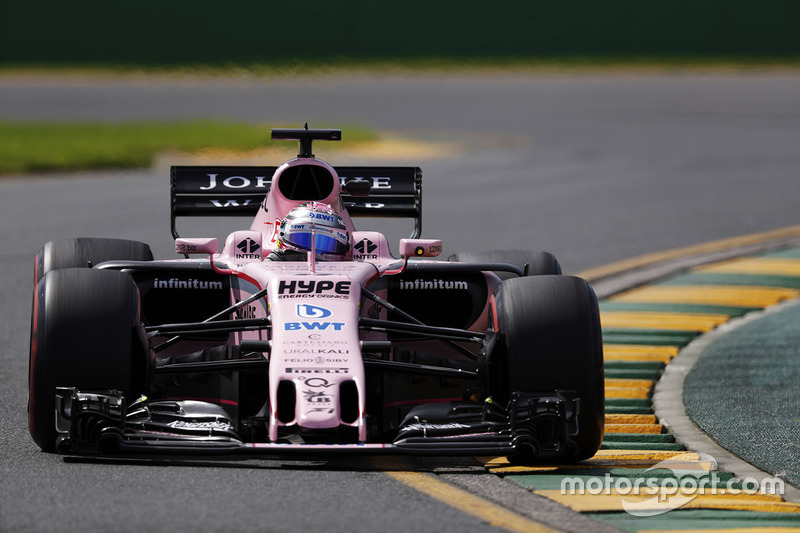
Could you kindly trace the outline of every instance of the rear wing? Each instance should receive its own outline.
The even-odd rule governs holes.
[[[175,224],[178,217],[255,216],[271,185],[271,179],[277,167],[253,166],[171,166],[170,206],[171,230],[174,238],[179,238]],[[334,167],[343,184],[351,180],[362,180],[371,182],[371,191],[369,197],[353,197],[342,189],[341,198],[350,216],[414,218],[414,230],[411,237],[418,238],[421,234],[421,169],[417,167]]]

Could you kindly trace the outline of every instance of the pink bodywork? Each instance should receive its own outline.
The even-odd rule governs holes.
[[[274,250],[276,243],[277,227],[288,212],[302,202],[294,201],[288,199],[278,193],[280,176],[286,169],[296,166],[316,165],[324,168],[336,178],[331,193],[325,198],[318,201],[330,205],[343,219],[348,231],[352,234],[354,226],[342,203],[340,196],[341,190],[341,183],[335,170],[332,166],[321,160],[313,158],[297,158],[288,161],[281,165],[274,173],[270,186],[270,191],[255,217],[250,229],[262,233],[264,246],[269,250]]]
[[[295,425],[304,428],[335,428],[343,425],[357,428],[358,440],[363,443],[367,440],[365,401],[365,375],[358,324],[360,315],[361,289],[384,272],[396,273],[402,270],[402,262],[392,256],[385,236],[376,232],[354,230],[353,224],[340,199],[341,184],[335,169],[319,159],[300,158],[289,161],[278,168],[273,176],[270,189],[249,230],[235,231],[228,236],[220,253],[215,253],[218,245],[216,239],[176,239],[177,253],[210,253],[212,265],[219,273],[231,275],[231,302],[240,302],[267,287],[267,296],[247,305],[236,314],[241,318],[271,318],[271,340],[265,331],[250,331],[233,334],[232,341],[237,344],[244,340],[270,340],[268,440],[276,443],[280,426]],[[265,260],[274,248],[277,225],[288,212],[302,202],[289,200],[280,194],[278,184],[283,170],[297,165],[318,165],[326,168],[336,180],[331,194],[321,201],[329,204],[343,217],[354,244],[366,238],[377,246],[367,254],[354,253],[347,261],[329,262],[284,262]],[[403,239],[399,249],[410,256],[434,256],[441,252],[441,240]],[[355,420],[343,421],[339,394],[341,383],[354,382],[358,398],[358,414]],[[281,422],[278,418],[278,392],[281,382],[292,382],[295,392],[294,420]]]

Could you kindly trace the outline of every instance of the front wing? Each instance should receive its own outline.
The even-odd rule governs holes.
[[[569,456],[577,450],[571,438],[578,434],[577,415],[581,401],[556,392],[545,394],[516,393],[505,408],[488,401],[482,405],[468,402],[423,405],[409,412],[393,441],[380,443],[334,442],[317,443],[303,442],[251,442],[238,432],[224,410],[215,404],[189,400],[148,401],[144,396],[129,404],[119,391],[86,392],[71,388],[58,388],[56,394],[57,449],[63,453],[92,455],[123,452],[146,453],[217,453],[248,452],[275,453],[310,452],[404,453],[422,455],[524,455],[540,458]]]

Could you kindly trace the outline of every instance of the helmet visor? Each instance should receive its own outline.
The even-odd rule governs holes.
[[[315,250],[317,254],[329,254],[344,255],[349,247],[339,239],[336,238],[324,230],[317,229],[315,233]],[[308,232],[296,232],[284,238],[293,247],[311,251],[312,247],[312,234],[309,230]],[[345,238],[345,234],[340,236]]]

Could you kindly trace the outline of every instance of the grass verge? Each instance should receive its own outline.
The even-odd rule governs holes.
[[[89,122],[46,123],[42,122],[0,122],[0,173],[18,173],[104,169],[142,168],[151,166],[158,153],[167,150],[193,152],[212,148],[247,151],[271,145],[268,126],[231,122],[209,121],[188,121],[184,122],[131,122],[111,123]],[[349,143],[375,140],[376,134],[363,128],[347,127],[344,132],[344,141]]]
[[[456,57],[448,56],[402,57],[379,59],[340,57],[312,60],[293,59],[289,61],[209,63],[195,62],[169,64],[110,62],[55,63],[41,62],[14,63],[0,61],[0,77],[32,76],[143,77],[209,77],[270,79],[297,76],[321,77],[328,75],[356,76],[361,75],[433,75],[445,74],[489,75],[497,72],[514,73],[647,72],[760,72],[766,70],[785,70],[796,71],[800,66],[800,56],[695,55],[627,56],[566,54],[546,56],[512,56],[494,57],[472,56]]]

